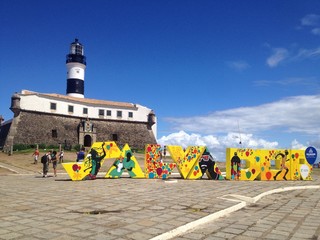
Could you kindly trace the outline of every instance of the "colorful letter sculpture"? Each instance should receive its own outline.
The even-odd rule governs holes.
[[[180,174],[183,179],[200,179],[206,174],[209,179],[216,180],[246,180],[244,181],[261,180],[265,181],[274,180],[311,180],[312,167],[311,163],[316,162],[317,152],[315,148],[310,147],[305,150],[283,149],[278,149],[268,150],[264,149],[234,148],[227,148],[226,153],[226,179],[222,174],[215,161],[205,146],[190,146],[185,150],[180,146],[167,146],[167,149],[170,153],[173,162],[167,163],[163,162],[161,151],[161,145],[155,144],[148,144],[145,148],[145,167],[144,172],[141,168],[130,148],[127,143],[121,151],[115,142],[112,141],[108,142],[95,142],[83,162],[77,162],[61,163],[72,180],[95,179],[99,171],[101,166],[106,159],[115,159],[113,164],[106,173],[105,178],[120,178],[125,170],[131,178],[168,179],[176,166]]]
[[[226,179],[233,180],[312,180],[311,176],[312,168],[305,158],[304,150],[292,150],[294,149],[286,150],[282,149],[270,150],[260,150],[231,148],[227,148],[226,155]],[[245,162],[244,167],[241,167],[241,161]]]
[[[128,144],[126,144],[123,148],[121,152],[121,156],[117,158],[111,167],[108,171],[105,177],[106,178],[119,178],[122,174],[124,170],[127,170],[131,178],[143,178],[145,177],[143,172],[141,168],[131,150]]]
[[[106,158],[115,158],[119,156],[120,154],[120,150],[117,146],[115,142],[95,142],[92,146],[90,150],[90,154],[87,155],[83,162],[69,163],[62,163],[63,166],[72,180],[82,180],[90,174],[91,174],[92,170],[97,171],[99,171],[100,166],[101,166]],[[101,159],[98,163],[98,167],[95,163],[93,166],[94,160],[92,154],[91,154],[93,151],[97,156],[97,157],[105,155],[103,159]],[[94,166],[97,169],[93,169]]]
[[[167,148],[173,160],[177,165],[180,175],[185,179],[197,179],[201,178],[203,174],[202,174],[199,163],[199,160],[206,148],[205,146],[194,146],[188,147],[185,152],[181,146],[167,146]]]
[[[155,178],[166,179],[171,175],[172,171],[176,166],[176,164],[174,163],[163,163],[162,161],[161,146],[157,144],[147,144],[145,148],[145,174],[146,178],[155,179]]]
[[[106,159],[115,158],[116,160],[107,173],[105,177],[108,178],[117,178],[121,176],[124,170],[127,170],[131,178],[144,178],[144,174],[140,166],[137,161],[133,155],[131,150],[127,144],[126,144],[122,150],[119,149],[115,142],[95,142],[90,149],[89,153],[86,157],[83,162],[69,163],[64,163],[62,164],[65,169],[72,180],[82,180],[89,176],[92,179],[94,179],[99,171],[100,167]]]

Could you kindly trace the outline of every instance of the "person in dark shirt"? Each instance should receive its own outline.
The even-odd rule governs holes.
[[[77,153],[77,157],[76,162],[82,162],[84,160],[85,156],[85,148],[84,147],[78,152]]]
[[[54,176],[55,177],[57,177],[57,152],[55,151],[53,151],[51,155],[51,161],[53,166]]]

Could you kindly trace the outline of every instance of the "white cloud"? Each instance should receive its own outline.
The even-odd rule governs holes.
[[[304,26],[314,26],[319,24],[320,22],[320,15],[313,14],[309,14],[307,15],[301,19],[301,25]]]
[[[299,60],[311,58],[318,57],[320,56],[320,47],[313,49],[300,49],[297,55],[293,57],[293,60]]]
[[[319,79],[315,77],[290,77],[292,78],[288,78],[276,80],[259,80],[252,82],[256,85],[254,86],[263,86],[261,87],[268,86],[273,86],[271,87],[280,86],[296,86],[305,88],[308,87],[314,89],[319,89],[320,87],[320,79]]]
[[[266,62],[269,67],[275,67],[277,66],[288,57],[288,50],[284,48],[274,48],[273,51],[272,55],[268,58]]]
[[[187,133],[183,131],[178,131],[180,132],[173,133],[163,137],[158,142],[164,145],[168,145],[169,142],[171,146],[172,145],[178,145],[184,147],[186,147],[190,145],[206,145],[205,141],[203,140],[210,140],[211,144],[212,143],[218,142],[217,141],[214,137],[210,136],[209,139],[198,134],[187,134]]]
[[[248,143],[245,147],[256,148],[262,148],[271,149],[277,148],[278,144],[277,142],[269,142],[265,140],[256,138],[251,134],[241,134],[241,136],[237,133],[228,133],[224,136],[220,136],[208,135],[203,136],[199,134],[189,134],[183,131],[178,131],[180,132],[173,133],[163,137],[158,140],[158,143],[162,145],[178,145],[185,148],[189,146],[206,146],[214,158],[219,161],[225,161],[225,154],[226,148],[232,147],[237,148],[244,147],[241,142],[240,145],[240,137],[244,142]]]
[[[227,62],[228,66],[233,69],[237,71],[242,71],[247,69],[251,67],[250,66],[246,61],[234,61],[230,62]]]
[[[160,138],[158,142],[165,145],[179,145],[185,147],[192,145],[206,145],[214,156],[220,161],[225,159],[225,148],[230,147],[273,148],[277,148],[280,144],[276,141],[272,141],[256,136],[267,134],[270,139],[277,139],[281,136],[287,134],[292,134],[296,136],[303,135],[315,139],[319,138],[320,126],[319,122],[320,116],[320,95],[312,96],[300,96],[285,98],[279,101],[252,107],[245,107],[232,109],[221,111],[217,111],[205,116],[197,116],[186,118],[169,118],[164,119],[171,124],[176,132]],[[302,148],[305,146],[294,139],[291,143],[292,148]],[[320,140],[314,142],[314,145],[320,146]]]
[[[300,143],[295,139],[294,139],[291,144],[291,148],[294,149],[305,149],[308,147]]]
[[[320,130],[320,125],[317,120],[320,119],[320,95],[316,95],[314,96],[300,96],[285,98],[277,102],[270,103],[252,107],[245,107],[215,112],[205,116],[198,116],[187,118],[170,118],[164,119],[174,126],[176,130],[182,130],[191,132],[210,133],[233,132],[238,130],[238,121],[241,127],[244,131],[255,132],[277,128],[279,128],[287,132],[297,132],[309,134],[313,134],[316,130],[319,134]]]
[[[320,28],[315,28],[311,30],[311,33],[315,35],[319,35],[320,37]]]
[[[301,61],[307,59],[314,59],[320,56],[320,47],[312,49],[300,49],[297,51],[291,49],[290,53],[287,49],[283,48],[274,48],[273,47],[271,56],[267,58],[266,62],[269,67],[276,67],[281,63],[285,61],[285,62],[296,61]]]
[[[315,35],[320,36],[320,15],[313,14],[309,14],[307,15],[301,19],[301,24],[298,29],[300,29],[306,27],[313,27],[313,29],[311,29],[311,33]]]
[[[308,146],[313,146],[317,149],[320,149],[320,136],[318,136],[318,138],[313,140],[309,142],[308,141]],[[320,160],[317,161],[320,162]]]

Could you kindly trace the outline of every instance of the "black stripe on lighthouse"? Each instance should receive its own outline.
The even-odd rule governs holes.
[[[83,80],[71,78],[72,79],[67,79],[67,94],[72,93],[84,94],[84,82]]]

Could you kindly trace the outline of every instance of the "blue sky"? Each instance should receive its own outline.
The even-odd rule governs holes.
[[[302,148],[311,145],[320,148],[320,1],[274,0],[263,1],[247,0],[213,1],[199,0],[141,1],[117,0],[69,1],[1,0],[0,5],[0,83],[0,113],[7,120],[14,116],[9,109],[11,95],[24,89],[45,93],[66,93],[66,74],[65,57],[69,50],[70,43],[76,38],[84,45],[87,62],[85,81],[85,97],[99,99],[138,103],[155,110],[158,120],[158,140],[160,144],[207,145],[214,156],[219,160],[223,160],[226,147],[275,148]]]

